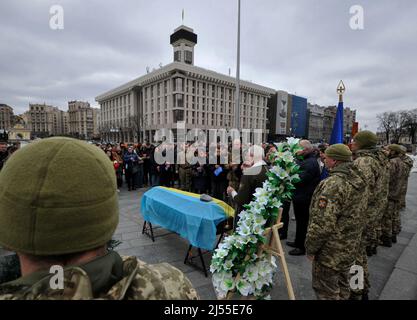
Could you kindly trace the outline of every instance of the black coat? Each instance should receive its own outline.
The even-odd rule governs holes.
[[[320,181],[320,168],[316,158],[313,154],[309,154],[303,157],[305,158],[301,161],[297,161],[301,171],[299,175],[301,180],[300,182],[295,185],[296,189],[294,192],[293,201],[300,202],[310,202],[315,189]]]

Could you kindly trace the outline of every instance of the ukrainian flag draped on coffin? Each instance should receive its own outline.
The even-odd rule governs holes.
[[[222,201],[215,199],[210,202],[201,202],[199,194],[191,193],[172,188],[160,187],[155,187],[143,194],[141,206],[141,212],[145,220],[155,225],[158,225],[166,229],[177,233],[182,237],[188,240],[193,246],[208,250],[213,250],[216,238],[216,226],[221,222],[234,215],[234,209]]]

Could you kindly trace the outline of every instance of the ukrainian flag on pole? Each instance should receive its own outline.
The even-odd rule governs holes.
[[[338,87],[337,92],[339,95],[339,102],[335,119],[334,123],[331,137],[329,143],[330,145],[343,143],[344,141],[343,110],[343,94],[345,91],[345,87],[343,83],[343,81],[341,81]]]

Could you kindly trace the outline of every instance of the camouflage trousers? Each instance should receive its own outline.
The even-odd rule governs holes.
[[[369,288],[371,287],[369,280],[368,259],[366,252],[366,243],[367,242],[363,241],[362,242],[356,256],[356,265],[361,266],[363,269],[363,289],[350,289],[351,297],[351,299],[357,300],[361,300],[363,294],[367,294],[369,292]]]
[[[312,272],[312,285],[318,300],[345,300],[349,299],[350,294],[349,279],[349,270],[337,271],[329,268],[323,265],[318,261],[313,261]]]
[[[387,238],[391,238],[394,235],[398,234],[400,232],[393,232],[395,231],[393,230],[398,231],[398,225],[397,227],[398,222],[399,210],[399,201],[389,200],[388,205],[383,218],[382,229],[382,236]]]
[[[366,212],[366,219],[368,222],[366,226],[364,231],[365,233],[364,237],[365,241],[365,246],[369,246],[373,247],[378,245],[379,238],[378,235],[378,231],[380,223],[381,223],[382,217],[381,207],[374,205],[376,206],[368,207],[368,208]]]
[[[179,189],[189,192],[191,191],[192,175],[191,168],[184,168],[180,167],[179,170]]]
[[[372,233],[372,238],[370,241],[370,243],[372,247],[376,247],[382,244],[380,239],[383,234],[383,230],[385,221],[385,216],[387,211],[388,205],[388,195],[387,195],[385,200],[382,202],[378,213],[377,220],[376,228],[375,232]]]
[[[401,231],[401,219],[400,206],[400,202],[396,202],[395,206],[395,210],[393,210],[392,215],[392,235],[394,236],[398,235]]]
[[[400,200],[399,207],[400,210],[406,207],[406,197],[408,186],[408,178],[405,183],[401,185],[401,196]]]

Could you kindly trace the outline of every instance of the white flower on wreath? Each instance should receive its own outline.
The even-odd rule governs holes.
[[[257,200],[258,199],[262,197],[267,197],[269,196],[268,191],[264,188],[256,188],[255,191],[254,196]]]
[[[297,145],[299,143],[300,139],[291,137],[287,138],[287,143],[292,146]]]
[[[243,296],[247,296],[253,292],[252,286],[246,280],[240,279],[236,285],[236,287]]]
[[[284,169],[278,166],[274,166],[270,171],[271,172],[276,175],[276,176],[282,180],[288,178],[288,172]]]
[[[273,198],[270,203],[271,206],[275,208],[280,208],[282,207],[282,203],[279,199],[278,201],[278,198]]]
[[[287,151],[285,152],[284,152],[281,158],[284,162],[289,163],[291,163],[295,161],[295,160],[291,152]]]

